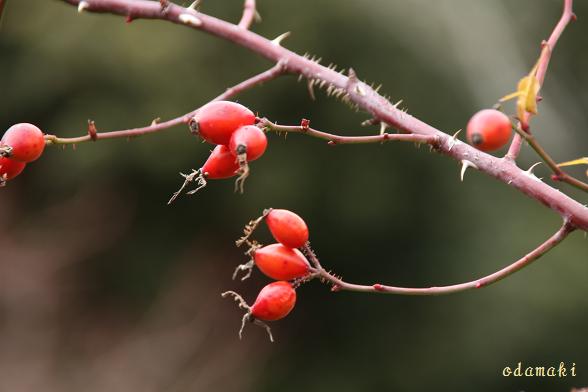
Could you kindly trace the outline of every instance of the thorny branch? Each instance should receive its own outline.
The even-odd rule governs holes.
[[[533,175],[517,167],[513,160],[497,158],[479,151],[468,145],[400,110],[365,83],[358,80],[354,73],[346,76],[311,59],[302,56],[282,47],[277,40],[272,41],[245,29],[236,29],[235,25],[196,11],[173,4],[166,0],[158,2],[142,0],[61,0],[77,7],[81,10],[100,13],[111,13],[134,19],[160,19],[210,33],[244,47],[274,62],[283,64],[284,71],[296,74],[307,79],[311,83],[336,91],[344,100],[368,112],[380,122],[395,128],[401,132],[427,136],[435,136],[440,139],[436,151],[463,163],[469,162],[479,170],[511,186],[555,211],[565,219],[569,219],[571,225],[583,230],[588,230],[588,208],[539,180]],[[562,27],[556,27],[558,39]],[[565,0],[565,4],[571,6],[571,0]]]

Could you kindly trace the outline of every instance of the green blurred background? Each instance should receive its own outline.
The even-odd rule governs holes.
[[[234,288],[251,301],[268,280],[259,273],[243,283],[230,280],[233,268],[247,259],[232,245],[246,222],[268,207],[288,208],[302,215],[310,226],[312,243],[324,265],[352,282],[421,286],[453,284],[491,273],[526,253],[560,227],[559,217],[510,188],[472,170],[461,184],[458,163],[407,144],[328,147],[324,142],[294,134],[285,139],[272,134],[267,155],[253,164],[245,195],[234,194],[232,181],[211,181],[205,191],[167,207],[166,201],[182,182],[177,172],[200,167],[211,148],[191,136],[183,126],[149,137],[81,144],[75,149],[48,148],[43,157],[0,192],[0,390],[5,391],[394,391],[450,390],[513,391],[565,391],[588,384],[588,262],[588,240],[579,232],[538,262],[510,278],[483,290],[442,297],[401,297],[332,292],[316,281],[299,289],[297,307],[288,318],[272,325],[278,343],[269,344],[263,330],[248,326],[242,342],[237,337],[241,314],[232,302],[220,298],[219,292]],[[0,29],[0,129],[19,122],[34,122],[46,132],[64,136],[84,135],[88,118],[95,120],[100,130],[122,129],[150,123],[153,118],[169,119],[192,110],[234,84],[272,65],[254,54],[209,35],[160,21],[136,21],[129,25],[119,16],[81,14],[58,0],[9,0]],[[324,62],[354,68],[361,78],[383,84],[382,92],[403,103],[410,113],[449,133],[464,127],[470,115],[510,92],[534,64],[540,48],[560,15],[562,0],[482,0],[260,1],[258,7],[264,21],[253,30],[270,38],[291,30],[286,47],[322,56]],[[539,117],[533,119],[532,128],[558,162],[588,155],[588,2],[575,1],[579,22],[571,25],[558,44],[545,83]],[[237,100],[270,119],[289,125],[308,117],[315,128],[352,135],[378,132],[358,126],[367,117],[318,92],[315,103],[308,96],[305,85],[288,76],[240,95]],[[577,378],[506,378],[501,375],[505,365],[555,366],[576,363]],[[205,0],[201,11],[232,21],[240,19],[241,1]],[[519,164],[526,168],[539,159],[526,147]],[[585,204],[588,197],[561,184],[556,185]],[[258,239],[270,242],[267,230],[260,230]],[[548,178],[547,168],[539,166],[536,174]],[[584,168],[571,171],[584,177]]]

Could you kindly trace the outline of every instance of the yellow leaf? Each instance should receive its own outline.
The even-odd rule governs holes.
[[[521,119],[526,111],[533,114],[537,114],[537,96],[539,89],[539,82],[534,73],[536,69],[535,67],[530,74],[519,81],[517,89],[520,95],[518,96],[517,105],[517,114]]]
[[[585,164],[588,165],[588,157],[584,157],[578,159],[561,163],[560,162],[557,166],[559,167],[570,166]]]

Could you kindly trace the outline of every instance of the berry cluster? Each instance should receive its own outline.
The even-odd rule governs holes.
[[[202,167],[188,175],[181,174],[186,179],[180,190],[173,195],[169,202],[173,202],[189,182],[196,182],[197,188],[186,194],[193,194],[205,186],[208,179],[224,179],[238,175],[235,185],[237,190],[243,193],[243,184],[249,173],[248,163],[261,157],[265,152],[267,145],[267,139],[265,133],[255,125],[256,117],[253,112],[244,106],[230,101],[214,101],[202,107],[189,122],[191,132],[199,136],[204,140],[216,146]]]
[[[237,247],[246,244],[250,247],[246,253],[251,259],[248,263],[238,266],[233,275],[234,280],[240,271],[247,271],[242,280],[247,279],[251,274],[253,267],[257,266],[260,271],[268,277],[277,281],[267,285],[261,290],[252,306],[248,305],[239,294],[232,291],[223,293],[223,298],[231,294],[238,302],[240,308],[246,310],[239,333],[240,338],[246,321],[265,327],[272,341],[273,339],[270,328],[263,321],[274,321],[286,317],[294,307],[296,300],[295,288],[312,277],[313,269],[305,256],[298,248],[309,250],[308,243],[309,233],[307,225],[300,216],[288,210],[280,209],[267,209],[261,217],[249,223],[244,230],[245,235],[237,241]],[[267,246],[263,246],[249,238],[255,229],[264,219],[273,237],[278,242]]]
[[[42,155],[45,147],[45,139],[42,131],[34,125],[26,123],[19,123],[9,128],[0,141],[0,186],[5,185],[6,181],[10,180],[17,176],[23,171],[27,164],[36,160]]]

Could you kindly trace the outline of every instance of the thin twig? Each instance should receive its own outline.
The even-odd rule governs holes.
[[[553,180],[567,183],[581,190],[588,192],[588,184],[569,175],[558,166],[554,159],[550,156],[533,135],[523,131],[520,127],[515,127],[518,136],[524,139],[535,151],[542,159],[548,167],[552,170],[554,174],[552,177]]]
[[[69,138],[60,138],[54,135],[45,135],[46,145],[54,145],[77,144],[85,142],[107,139],[122,138],[130,138],[159,132],[181,124],[187,124],[200,108],[194,110],[179,117],[161,123],[155,122],[146,127],[106,132],[96,133],[93,135],[88,134],[84,136]],[[279,62],[277,65],[234,86],[229,88],[223,93],[210,101],[215,101],[228,99],[245,91],[277,77],[285,72],[282,66]]]
[[[381,284],[367,285],[361,285],[346,282],[323,269],[318,269],[318,274],[320,278],[332,284],[334,291],[338,291],[342,290],[360,292],[388,294],[420,296],[449,294],[474,289],[482,288],[497,282],[507,277],[529,265],[552,249],[564,240],[569,234],[575,230],[569,221],[565,221],[561,228],[551,237],[532,251],[520,259],[506,267],[494,273],[479,279],[464,283],[453,285],[437,287],[421,288],[411,288],[390,286]]]
[[[407,134],[397,134],[385,133],[376,135],[364,136],[343,136],[316,130],[311,127],[278,125],[264,118],[260,120],[260,125],[269,131],[280,133],[299,133],[321,139],[326,140],[331,144],[358,144],[381,143],[391,141],[401,141],[428,144],[433,145],[439,141],[438,137],[433,135]]]
[[[257,12],[256,7],[256,0],[245,0],[243,13],[240,21],[237,26],[244,29],[249,29],[254,21],[256,17]]]
[[[575,19],[575,15],[573,12],[573,0],[564,0],[564,4],[562,14],[559,20],[547,41],[542,43],[542,49],[538,63],[536,75],[540,87],[542,86],[545,78],[552,53],[558,41],[568,24]],[[514,161],[519,157],[522,144],[522,138],[519,134],[515,135],[507,153],[505,157]],[[523,119],[519,119],[521,128],[529,133],[529,124],[531,117],[531,113],[525,112]]]

